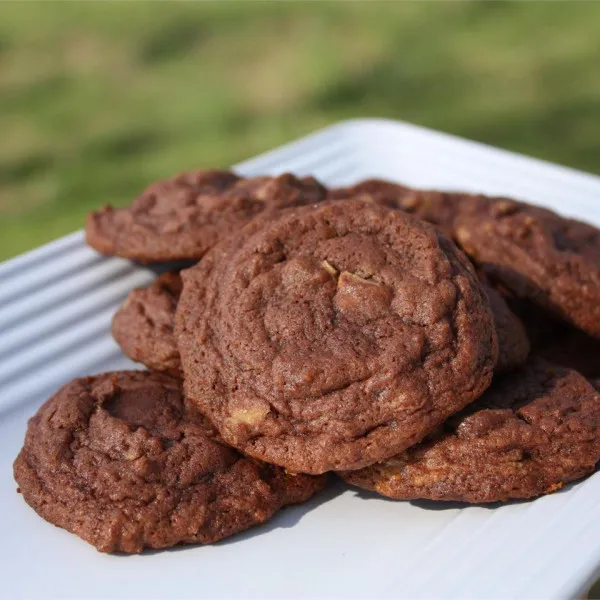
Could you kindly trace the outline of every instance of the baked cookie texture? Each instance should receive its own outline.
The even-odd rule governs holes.
[[[130,371],[111,373],[75,380],[65,386],[44,404],[29,422],[25,443],[14,464],[14,475],[26,502],[46,520],[79,536],[103,552],[137,553],[146,548],[166,548],[178,544],[211,543],[266,521],[281,507],[306,500],[323,486],[324,479],[301,475],[288,475],[282,469],[246,458],[222,444],[213,429],[182,394],[179,381],[159,373]]]
[[[176,331],[188,395],[213,422],[225,441],[248,455],[301,472],[316,474],[335,469],[357,469],[387,458],[416,443],[447,418],[480,396],[490,383],[497,356],[497,338],[487,298],[469,261],[450,240],[433,228],[401,212],[358,200],[339,201],[285,211],[277,219],[248,226],[228,242],[212,249],[197,266],[182,272],[184,287],[177,310]]]
[[[86,227],[86,241],[104,255],[115,255],[144,262],[164,262],[180,260],[197,260],[218,241],[259,214],[282,207],[309,204],[323,200],[326,195],[326,189],[311,176],[299,179],[289,174],[272,177],[241,178],[230,171],[198,171],[183,174],[152,184],[128,208],[114,208],[110,206],[88,215]]]
[[[178,272],[161,274],[150,286],[133,290],[113,318],[111,331],[114,338],[126,356],[135,361],[143,364],[150,369],[166,372],[177,377],[182,377],[181,363],[174,333],[175,313],[182,287],[181,277]]]
[[[593,472],[600,457],[600,395],[588,381],[575,371],[535,357],[519,370],[497,379],[481,398],[448,421],[425,441],[382,463],[357,471],[341,473],[342,478],[352,484],[392,498],[445,500],[482,503],[534,497],[555,491],[568,482],[576,480]]]
[[[595,337],[600,337],[600,231],[591,225],[563,217],[549,210],[508,199],[488,199],[487,202],[479,202],[470,211],[461,211],[455,223],[455,237],[461,248],[495,280],[500,282],[520,298],[525,298]]]

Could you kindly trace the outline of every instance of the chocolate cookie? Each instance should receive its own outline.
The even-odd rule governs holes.
[[[246,223],[258,214],[276,208],[314,203],[323,200],[327,192],[320,183],[309,177],[300,179],[288,174],[277,177],[261,177],[243,180],[229,171],[201,171],[185,174],[153,184],[127,208],[116,209],[109,206],[87,216],[86,237],[88,243],[103,254],[114,255],[146,262],[166,262],[176,260],[197,260],[220,239]]]
[[[489,199],[466,211],[461,211],[455,223],[455,236],[461,246],[487,273],[510,289],[517,297],[530,299],[534,303],[596,337],[600,337],[600,230],[584,223],[561,217],[552,211],[507,199]]]
[[[188,394],[213,421],[226,441],[245,453],[296,471],[319,474],[328,470],[359,468],[390,456],[414,444],[453,413],[477,398],[490,383],[497,356],[496,334],[487,299],[470,263],[450,240],[430,226],[400,212],[352,199],[285,211],[278,219],[248,227],[222,247],[216,247],[195,267],[182,272],[184,286],[177,311],[176,330]]]
[[[183,397],[177,380],[158,373],[131,371],[112,373],[75,380],[64,387],[44,404],[30,421],[24,446],[14,463],[14,474],[24,498],[44,519],[79,536],[103,552],[141,552],[143,548],[166,548],[177,544],[210,543],[266,521],[282,506],[306,500],[323,486],[323,479],[300,475],[287,475],[281,469],[246,458],[219,442],[210,426]]]
[[[182,286],[181,278],[178,273],[163,273],[150,286],[133,290],[114,316],[112,323],[112,335],[126,355],[133,360],[155,370],[167,372],[178,377],[182,377],[180,357],[174,334],[175,312]]]
[[[452,417],[438,433],[426,441],[383,463],[358,471],[342,473],[342,478],[352,484],[392,498],[446,500],[480,503],[534,497],[557,490],[566,483],[592,473],[600,457],[600,395],[584,377],[575,371],[536,358],[518,371],[497,379],[481,398],[459,415]]]
[[[400,184],[378,179],[369,179],[352,186],[330,190],[328,197],[332,199],[357,198],[404,211],[418,218],[433,224],[452,238],[455,219],[460,207],[465,203],[477,201],[478,196],[462,193],[455,193],[413,189]]]

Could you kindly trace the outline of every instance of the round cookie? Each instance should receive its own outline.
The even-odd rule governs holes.
[[[177,544],[210,543],[266,521],[282,506],[306,500],[324,485],[324,479],[301,475],[288,475],[281,469],[246,458],[219,442],[212,429],[194,407],[183,398],[178,380],[159,373],[132,371],[111,373],[75,380],[65,386],[44,404],[29,422],[25,443],[14,464],[14,475],[26,502],[46,520],[79,536],[103,552],[140,552],[145,548],[166,548]]]
[[[240,178],[230,171],[199,171],[180,175],[170,179],[154,183],[137,198],[130,207],[117,209],[109,206],[88,215],[86,227],[86,239],[89,245],[105,255],[115,255],[144,262],[165,262],[177,260],[196,260],[221,239],[259,214],[274,209],[318,202],[325,198],[326,189],[312,177],[299,179],[289,174],[274,177]]]
[[[433,436],[387,461],[358,471],[341,473],[342,478],[349,483],[397,499],[428,499],[482,503],[534,497],[555,491],[568,482],[576,480],[593,472],[600,457],[600,395],[584,377],[575,371],[535,358],[518,371],[495,380],[482,397],[460,414],[453,417]]]
[[[455,235],[458,242],[476,263],[482,266],[485,271],[512,291],[518,298],[526,298],[595,337],[600,337],[600,230],[578,221],[561,217],[552,211],[507,199],[496,198],[475,204],[467,211],[461,211],[455,223]]]
[[[182,287],[181,277],[178,272],[161,274],[150,286],[133,290],[128,296],[124,304],[119,308],[112,321],[112,335],[127,357],[154,370],[163,371],[177,377],[182,377],[181,363],[174,333],[175,312]]]
[[[227,442],[251,456],[300,472],[321,473],[330,470],[359,468],[388,457],[420,441],[429,431],[479,396],[490,383],[497,356],[497,340],[488,301],[470,263],[451,241],[432,227],[398,211],[357,200],[342,200],[286,211],[275,220],[250,225],[224,245],[214,248],[197,266],[182,272],[184,287],[177,310],[176,331],[188,395],[213,422]]]

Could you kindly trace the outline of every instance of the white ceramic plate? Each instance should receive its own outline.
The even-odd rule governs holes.
[[[194,547],[130,557],[106,556],[76,537],[42,521],[15,491],[11,464],[22,443],[27,419],[50,394],[73,377],[135,366],[122,356],[109,334],[110,317],[131,288],[150,282],[155,273],[127,261],[100,257],[84,245],[82,233],[76,233],[0,266],[0,596],[4,598],[297,598],[320,597],[353,598],[559,598],[578,596],[592,581],[600,564],[600,474],[551,496],[531,502],[494,507],[461,507],[453,504],[393,502],[338,485],[306,505],[285,510],[265,526],[212,546]],[[329,185],[343,185],[371,175],[393,179],[415,186],[477,191],[523,198],[600,225],[600,178],[398,122],[361,120],[341,123],[237,166],[238,171],[246,175],[287,171],[316,175]]]

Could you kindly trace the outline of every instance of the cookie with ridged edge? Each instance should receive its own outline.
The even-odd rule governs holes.
[[[182,395],[179,381],[159,373],[131,371],[111,373],[75,380],[65,386],[43,405],[29,423],[24,446],[14,463],[14,475],[26,502],[44,519],[77,535],[103,552],[137,553],[146,548],[165,548],[180,544],[211,543],[264,522],[283,506],[306,500],[323,486],[324,478],[287,474],[282,469],[246,458],[222,443],[210,425]]]
[[[592,473],[600,457],[600,394],[579,372],[535,358],[517,371],[497,378],[482,397],[448,422],[425,441],[382,463],[357,471],[341,473],[342,478],[352,484],[397,499],[426,499],[481,503],[531,498],[557,490],[567,483]]]
[[[175,312],[182,286],[179,272],[163,273],[149,286],[133,290],[113,318],[111,331],[114,339],[129,358],[151,369],[166,372],[174,376],[182,377],[181,364],[174,333]]]
[[[181,260],[197,260],[212,246],[260,213],[287,206],[303,205],[321,201],[326,195],[326,189],[312,177],[299,179],[289,174],[273,177],[260,177],[244,179],[229,171],[199,171],[182,174],[150,185],[128,208],[105,207],[88,215],[86,227],[86,241],[104,255],[114,255],[146,262],[165,262]]]
[[[340,200],[286,211],[276,219],[249,226],[228,242],[213,249],[197,266],[182,272],[184,287],[177,309],[176,332],[188,395],[213,422],[225,440],[248,455],[300,472],[315,473],[366,466],[415,444],[449,416],[477,398],[489,385],[497,355],[496,334],[487,298],[470,263],[449,239],[432,227],[401,212],[357,200]]]

